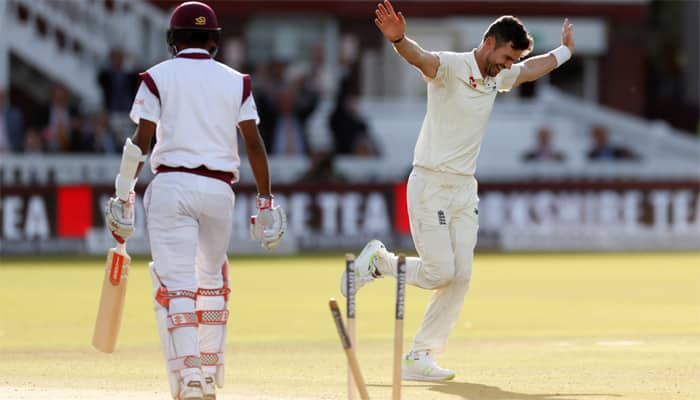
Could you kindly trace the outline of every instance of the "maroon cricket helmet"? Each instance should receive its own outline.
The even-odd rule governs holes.
[[[221,29],[218,24],[217,16],[211,7],[201,2],[195,1],[189,1],[183,3],[176,7],[171,16],[170,21],[170,29],[173,30],[181,29],[186,30],[213,30],[217,31]]]
[[[215,13],[211,7],[201,2],[195,1],[189,1],[181,4],[174,9],[170,19],[170,26],[167,33],[167,42],[169,50],[174,56],[177,52],[176,40],[179,35],[181,41],[184,36],[193,35],[197,32],[209,32],[216,43],[216,46],[208,49],[212,57],[215,56],[218,46],[220,27]]]

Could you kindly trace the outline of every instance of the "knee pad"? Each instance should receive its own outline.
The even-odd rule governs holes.
[[[154,268],[154,263],[150,262],[149,267],[154,288],[154,309],[169,381],[171,394],[175,399],[179,394],[182,374],[201,372],[202,363],[198,349],[197,336],[198,319],[195,309],[196,292],[184,290],[169,291],[159,278]],[[190,328],[189,332],[184,330]]]

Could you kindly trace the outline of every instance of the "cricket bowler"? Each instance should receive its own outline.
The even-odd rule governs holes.
[[[573,27],[565,18],[562,29],[561,46],[547,53],[521,61],[533,48],[533,40],[522,23],[514,16],[501,16],[486,29],[479,47],[468,52],[428,51],[406,35],[405,17],[387,0],[377,5],[375,24],[401,57],[420,71],[428,86],[426,114],[415,146],[413,169],[408,179],[407,202],[413,241],[419,257],[408,257],[406,263],[406,283],[434,292],[409,353],[403,358],[402,375],[403,380],[438,381],[453,379],[456,372],[436,365],[435,356],[446,348],[448,337],[457,319],[469,286],[478,226],[478,200],[475,176],[476,163],[485,130],[497,93],[506,92],[523,83],[540,78],[569,60],[574,50]],[[387,250],[382,242],[373,239],[363,248],[355,264],[357,289],[379,277],[396,275],[397,256]],[[346,277],[343,273],[341,288],[344,294]]]

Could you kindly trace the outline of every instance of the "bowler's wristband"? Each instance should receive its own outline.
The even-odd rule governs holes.
[[[571,58],[572,54],[569,48],[565,45],[561,45],[548,53],[551,54],[555,57],[557,63],[557,67],[560,66]]]

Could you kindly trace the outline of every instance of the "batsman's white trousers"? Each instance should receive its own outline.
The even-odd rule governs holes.
[[[157,174],[147,189],[144,199],[151,250],[155,271],[163,285],[170,291],[184,290],[194,292],[199,288],[222,288],[223,284],[222,268],[225,264],[232,227],[232,219],[235,196],[230,185],[220,180],[183,172],[169,172]],[[166,361],[190,355],[199,357],[200,352],[218,353],[223,361],[223,343],[225,339],[225,325],[200,325],[198,329],[194,327],[183,327],[172,331],[171,336],[174,352],[165,353]],[[195,301],[189,298],[174,298],[170,300],[168,311],[169,315],[180,313],[194,313],[195,309],[212,310],[225,310],[224,296],[208,296]],[[185,368],[178,371],[182,377],[200,372],[199,368]],[[212,376],[216,373],[216,366],[204,365],[203,369],[206,374]]]
[[[410,257],[407,261],[406,279],[408,283],[422,288],[435,290],[429,304],[421,326],[415,337],[412,350],[429,350],[440,352],[445,349],[449,335],[458,317],[470,282],[474,250],[477,241],[478,219],[478,207],[477,182],[473,176],[468,176],[436,172],[415,166],[408,180],[407,199],[412,236],[419,258]]]
[[[231,187],[220,180],[183,172],[167,172],[156,175],[147,190],[144,199],[151,251],[156,271],[164,285],[170,290],[183,290],[196,291],[198,287],[218,288],[223,285],[221,269],[225,261],[232,228],[233,209],[235,197]]]

